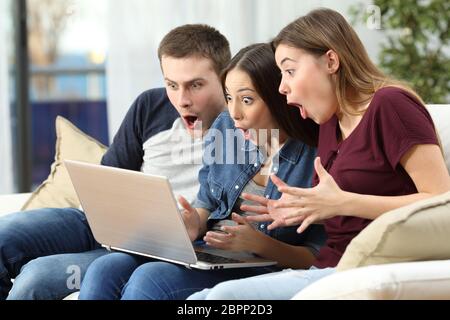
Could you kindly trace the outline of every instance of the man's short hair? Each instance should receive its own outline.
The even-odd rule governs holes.
[[[231,58],[230,46],[228,40],[217,30],[211,26],[200,24],[188,24],[176,28],[170,31],[163,39],[160,44],[158,51],[158,55],[160,62],[163,56],[167,56],[175,58],[183,58],[191,56],[196,56],[208,58],[212,61],[215,72],[219,75]]]

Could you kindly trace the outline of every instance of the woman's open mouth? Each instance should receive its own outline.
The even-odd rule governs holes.
[[[288,103],[289,105],[299,108],[300,112],[302,118],[306,120],[308,118],[308,114],[304,106],[300,104],[294,103]]]
[[[236,128],[242,131],[240,132],[242,132],[245,139],[246,140],[250,140],[251,138],[251,134],[250,130],[238,127]]]

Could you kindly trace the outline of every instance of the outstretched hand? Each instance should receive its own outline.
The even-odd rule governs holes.
[[[314,163],[315,169],[320,181],[316,187],[307,189],[294,187],[289,186],[276,176],[272,174],[271,179],[278,189],[283,194],[279,200],[270,200],[260,197],[252,195],[243,195],[244,199],[252,200],[258,202],[260,206],[242,206],[242,210],[252,211],[259,214],[256,216],[246,218],[250,221],[272,221],[268,228],[272,229],[285,226],[301,225],[297,230],[298,234],[302,232],[310,225],[333,217],[343,212],[342,207],[345,200],[346,193],[340,189],[332,176],[323,167],[320,161],[320,158],[316,158]]]
[[[290,213],[292,209],[280,208],[276,208],[275,206],[278,201],[282,200],[287,201],[291,201],[297,198],[288,194],[283,194],[279,200],[274,200],[251,194],[244,193],[240,196],[246,200],[256,202],[258,205],[242,205],[241,210],[243,211],[256,213],[256,215],[251,216],[247,216],[246,219],[251,222],[273,222],[268,226],[269,230],[279,227],[289,225],[285,221],[284,216]],[[271,178],[274,183],[277,187],[286,186],[289,186],[280,179],[274,175],[272,175]]]

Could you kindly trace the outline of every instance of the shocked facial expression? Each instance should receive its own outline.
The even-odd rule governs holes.
[[[333,82],[330,76],[337,71],[340,63],[336,59],[335,53],[331,51],[321,57],[317,57],[300,49],[281,44],[277,47],[275,55],[276,62],[282,73],[282,79],[279,90],[283,94],[287,97],[288,104],[300,109],[301,115],[304,119],[309,118],[319,124],[327,122],[338,109],[338,105]]]
[[[256,144],[261,143],[258,139],[260,130],[270,130],[278,127],[273,118],[268,107],[259,95],[254,87],[251,79],[246,72],[238,69],[233,69],[226,75],[225,86],[226,98],[230,114],[235,123],[235,127],[242,130],[245,138],[250,140]]]
[[[202,129],[202,135],[206,132],[220,112],[225,109],[225,101],[223,96],[223,92],[219,78],[213,67],[211,60],[207,58],[194,56],[182,58],[176,58],[168,56],[163,56],[161,60],[161,65],[165,81],[166,88],[169,99],[180,115],[187,130],[193,136],[198,134],[198,129]]]

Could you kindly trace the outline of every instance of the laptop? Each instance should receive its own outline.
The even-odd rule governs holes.
[[[190,240],[170,184],[166,177],[145,174],[140,172],[73,161],[65,160],[65,164],[96,241],[109,250],[125,252],[183,265],[187,267],[205,270],[229,268],[258,267],[276,265],[276,261],[267,260],[245,252],[233,252],[212,248],[206,245],[194,246]]]

